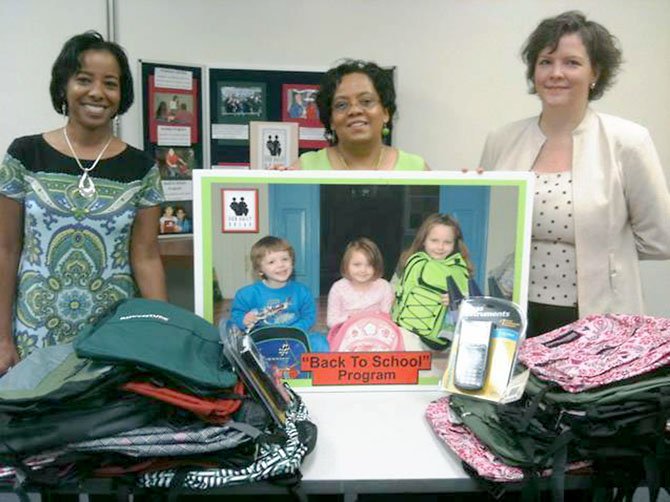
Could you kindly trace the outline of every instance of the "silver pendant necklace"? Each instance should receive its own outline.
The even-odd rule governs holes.
[[[88,199],[94,196],[96,192],[96,189],[92,179],[89,175],[89,172],[95,168],[113,139],[113,135],[112,134],[90,167],[84,168],[76,153],[67,134],[66,127],[63,127],[63,133],[67,144],[77,164],[82,172],[78,185],[78,190],[81,196]]]

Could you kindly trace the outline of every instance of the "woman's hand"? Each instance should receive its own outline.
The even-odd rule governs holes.
[[[276,170],[280,171],[293,170],[298,170],[301,168],[297,165],[295,164],[290,166],[280,165],[272,165],[268,167],[268,170]]]
[[[0,337],[0,377],[13,366],[18,363],[20,359],[11,335],[9,337]]]
[[[483,174],[485,171],[483,167],[479,166],[474,171],[478,174]],[[460,170],[462,173],[466,173],[470,172],[470,169],[466,168],[464,168]]]

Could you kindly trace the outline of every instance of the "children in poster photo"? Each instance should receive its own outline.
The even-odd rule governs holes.
[[[349,243],[345,249],[340,266],[341,278],[333,284],[329,292],[327,306],[327,326],[331,329],[344,322],[353,315],[365,312],[378,312],[389,314],[393,303],[394,295],[393,289],[389,282],[382,278],[384,268],[382,255],[377,245],[368,238],[359,238]]]
[[[231,321],[244,331],[263,326],[288,326],[298,328],[308,334],[312,352],[327,351],[328,346],[324,335],[309,332],[316,320],[316,305],[312,294],[307,286],[293,279],[295,252],[289,241],[273,236],[265,236],[251,247],[250,257],[254,274],[261,279],[238,290],[235,294],[231,309]]]
[[[469,252],[463,239],[459,223],[449,215],[440,213],[433,213],[426,218],[419,228],[411,246],[400,256],[398,271],[398,276],[402,277],[406,263],[417,253],[426,253],[432,260],[444,260],[458,254],[466,264],[469,274],[473,275],[474,267],[469,256]],[[449,297],[446,293],[442,298],[442,302],[446,307],[449,303]]]
[[[419,228],[412,244],[400,257],[398,271],[399,283],[397,283],[395,299],[392,311],[393,320],[401,327],[416,334],[422,343],[435,350],[443,350],[448,348],[448,338],[443,338],[441,334],[446,324],[453,323],[458,301],[469,294],[469,282],[474,270],[458,222],[447,214],[435,213],[427,217]],[[447,316],[449,311],[453,312],[453,316]],[[451,297],[450,292],[460,297]]]

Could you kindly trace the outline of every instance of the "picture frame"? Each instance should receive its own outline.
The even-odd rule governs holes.
[[[258,233],[259,229],[259,216],[258,189],[250,188],[242,188],[240,189],[234,188],[228,189],[221,189],[221,207],[222,211],[221,228],[221,233]]]
[[[216,95],[211,98],[216,105],[211,126],[211,139],[221,145],[234,146],[244,146],[249,144],[249,122],[254,121],[262,121],[267,119],[268,99],[266,83],[261,81],[240,81],[222,80],[216,82]]]
[[[325,129],[319,118],[319,111],[316,102],[316,97],[320,86],[315,84],[283,83],[282,86],[282,121],[287,122],[296,122],[299,127],[299,148],[305,148],[316,149],[328,146],[325,136]]]
[[[298,159],[298,124],[293,122],[278,122],[252,121],[250,125],[250,169],[269,169],[276,165],[281,166],[290,166]]]
[[[192,201],[188,200],[174,202],[172,201],[165,202],[161,204],[161,215],[159,219],[159,237],[182,237],[193,234],[193,208]]]
[[[347,242],[376,229],[386,235],[398,225],[404,232],[395,244],[397,248],[406,249],[419,224],[430,213],[437,211],[452,214],[460,221],[476,273],[475,278],[486,295],[497,296],[489,282],[490,274],[511,252],[513,265],[510,299],[525,312],[527,302],[533,191],[534,179],[530,173],[520,172],[462,173],[458,171],[393,172],[222,170],[194,173],[194,236],[195,312],[224,329],[231,313],[230,306],[236,291],[258,280],[258,273],[253,273],[249,251],[258,240],[271,234],[288,241],[294,249],[294,279],[309,287],[316,302],[317,321],[310,330],[324,334],[328,291],[333,279],[338,277],[343,248]],[[302,391],[435,390],[446,369],[448,352],[427,348],[411,333],[403,331],[405,346],[402,352],[370,353],[366,355],[366,363],[397,364],[411,370],[387,382],[371,381],[363,371],[349,372],[346,378],[331,375],[318,379],[317,371],[302,369],[313,376],[290,379],[291,386]],[[222,190],[242,190],[258,189],[258,232],[254,233],[218,233]],[[339,364],[350,367],[360,363],[359,354],[347,352],[325,352],[307,355],[315,361],[311,367],[315,368],[321,365],[329,371]],[[371,235],[384,254],[385,268],[384,279],[391,280],[399,254],[392,255],[390,249],[394,236],[384,244],[380,235]],[[389,203],[402,199],[404,215],[394,215]],[[220,286],[221,299],[214,301],[214,282]],[[337,235],[344,239],[338,244],[327,240]],[[370,224],[365,222],[366,213],[371,213],[375,220]],[[342,225],[349,224],[348,230],[342,231]]]
[[[282,86],[282,121],[295,121],[302,126],[311,127],[322,127],[319,117],[319,112],[316,103],[316,96],[319,89],[319,85],[307,84],[284,83]]]

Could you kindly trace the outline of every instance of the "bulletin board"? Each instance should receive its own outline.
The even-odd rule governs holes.
[[[140,60],[143,145],[144,151],[154,159],[158,165],[166,201],[163,204],[159,234],[166,236],[192,234],[192,177],[195,170],[202,169],[204,165],[203,112],[203,67],[195,66],[144,61]]]
[[[319,118],[315,97],[324,71],[296,71],[286,70],[209,68],[209,100],[211,164],[213,168],[244,168],[249,166],[250,158],[249,152],[250,122],[254,121],[275,122],[297,122],[299,126],[299,144],[300,152],[322,148],[328,146],[323,135],[324,130]]]

